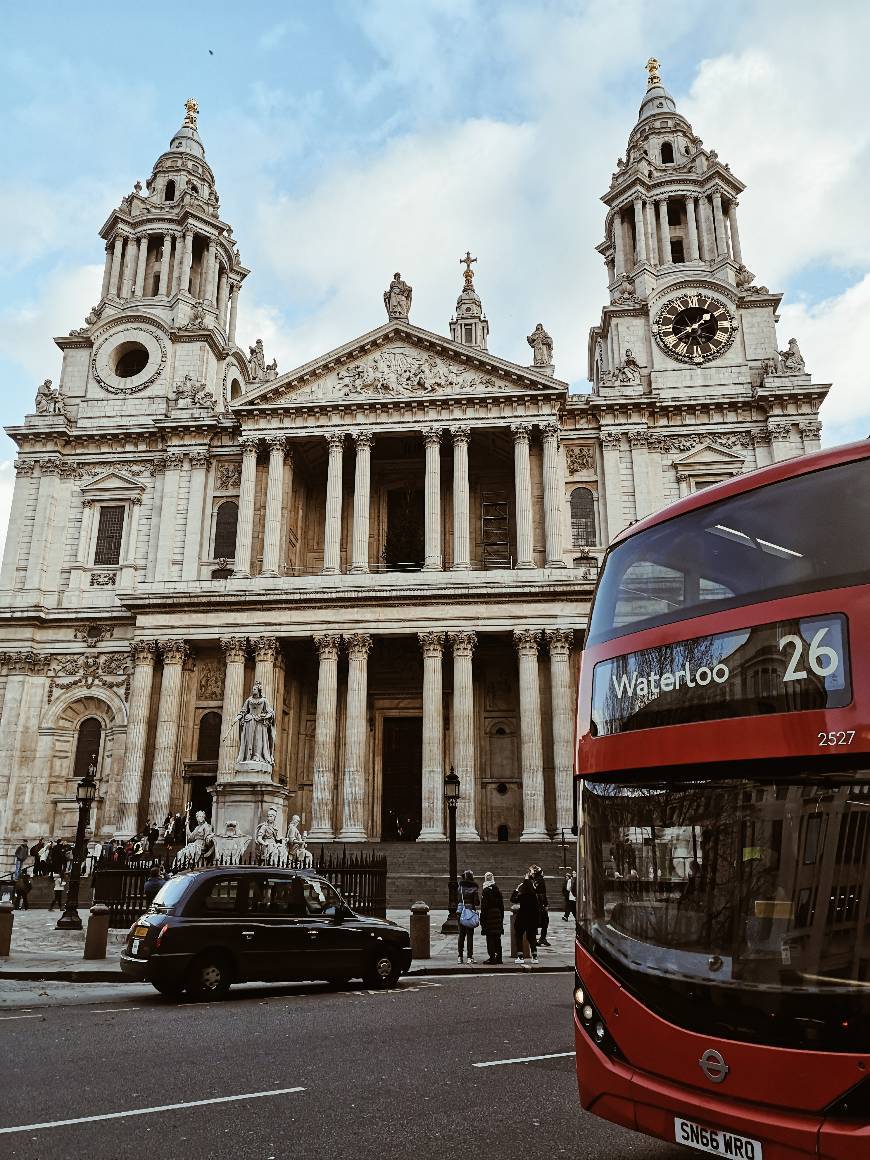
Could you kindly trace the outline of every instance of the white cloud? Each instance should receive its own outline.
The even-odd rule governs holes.
[[[60,352],[51,341],[52,336],[67,334],[72,327],[81,325],[91,306],[99,300],[103,265],[82,265],[73,267],[55,266],[38,285],[37,292],[30,300],[10,308],[0,315],[0,354],[21,366],[24,372],[35,380],[50,377],[57,380],[60,362]],[[18,420],[23,412],[21,405],[13,404],[6,412]]]

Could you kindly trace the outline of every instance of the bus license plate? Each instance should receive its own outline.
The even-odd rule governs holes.
[[[759,1140],[704,1126],[675,1116],[675,1138],[678,1143],[719,1156],[737,1158],[741,1160],[763,1160],[762,1144]]]

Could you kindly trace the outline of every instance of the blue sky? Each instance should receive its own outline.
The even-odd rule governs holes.
[[[870,33],[870,5],[844,2],[823,9],[810,2],[689,5],[682,3],[486,3],[474,0],[233,4],[215,0],[207,6],[152,3],[129,15],[111,3],[5,7],[1,79],[5,163],[0,174],[4,259],[0,266],[0,420],[19,423],[43,377],[57,379],[60,357],[50,338],[79,324],[99,293],[103,251],[97,231],[113,206],[148,172],[180,123],[188,96],[200,101],[200,129],[223,203],[251,273],[241,297],[239,340],[262,338],[285,370],[382,321],[382,291],[397,268],[414,287],[413,321],[444,333],[462,280],[458,260],[469,246],[478,257],[477,284],[490,320],[492,352],[526,362],[525,334],[541,319],[555,339],[557,374],[586,390],[585,339],[605,300],[604,266],[593,250],[603,235],[602,195],[637,114],[649,54],[661,58],[664,81],[693,126],[747,184],[740,211],[744,256],[758,280],[785,292],[779,344],[796,335],[815,379],[836,384],[822,413],[828,445],[870,433],[870,395],[865,384],[865,322],[870,306],[870,236],[865,207],[870,165],[865,49]],[[11,477],[8,461],[0,469],[0,509]]]

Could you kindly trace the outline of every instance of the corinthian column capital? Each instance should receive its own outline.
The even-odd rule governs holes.
[[[452,648],[454,656],[460,656],[471,657],[477,644],[477,634],[473,631],[455,631],[447,634],[447,636]]]
[[[573,629],[567,628],[557,628],[555,629],[547,629],[544,633],[551,657],[554,656],[567,657],[573,644]]]
[[[274,660],[279,650],[279,643],[277,638],[273,636],[256,637],[252,642],[257,661],[267,661]]]
[[[182,664],[187,658],[189,654],[189,648],[184,640],[174,639],[169,639],[159,640],[158,645],[164,664]]]
[[[363,660],[367,659],[372,647],[373,642],[371,634],[360,633],[345,636],[345,642],[350,659],[359,659]]]
[[[432,631],[418,632],[418,639],[425,657],[436,658],[440,658],[442,655],[445,637],[444,632]]]
[[[537,654],[541,635],[539,630],[529,629],[515,629],[513,633],[514,644],[519,654],[528,654],[532,653]]]
[[[156,641],[139,640],[131,643],[130,649],[134,665],[153,667],[156,655]]]
[[[232,636],[220,639],[220,645],[225,654],[226,662],[242,662],[246,659],[247,647],[247,641],[245,637]]]
[[[334,634],[328,633],[313,637],[314,645],[320,660],[327,659],[337,659],[340,650],[341,638],[339,634]]]

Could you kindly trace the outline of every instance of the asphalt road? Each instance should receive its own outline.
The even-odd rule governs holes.
[[[570,974],[450,977],[407,980],[396,991],[334,993],[318,985],[235,988],[227,1002],[169,1005],[149,989],[52,985],[35,992],[5,983],[0,1020],[0,1057],[4,1062],[0,1092],[0,1157],[46,1160],[141,1158],[200,1160],[310,1160],[350,1156],[355,1160],[405,1156],[419,1160],[489,1160],[496,1157],[581,1157],[585,1160],[687,1160],[692,1152],[649,1140],[580,1112],[571,1051]],[[502,1062],[530,1056],[552,1056],[526,1063]],[[93,1118],[126,1111],[138,1113],[100,1120]]]

